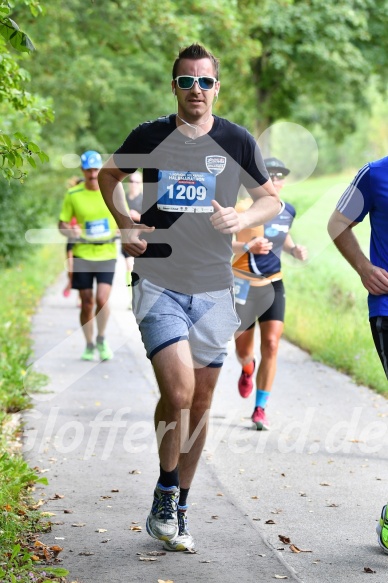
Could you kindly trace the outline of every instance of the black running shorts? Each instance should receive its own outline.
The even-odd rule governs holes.
[[[241,320],[239,331],[243,331],[252,328],[257,320],[261,323],[267,321],[275,320],[284,322],[285,312],[285,288],[282,280],[278,280],[264,286],[250,287],[246,303],[243,305],[236,303],[236,310]]]
[[[378,316],[370,318],[370,325],[375,346],[380,359],[387,378],[388,379],[388,316]]]
[[[93,289],[93,283],[95,279],[97,283],[105,283],[112,285],[115,269],[116,260],[114,259],[99,261],[90,261],[76,257],[74,257],[72,284],[72,288],[80,290],[87,289]]]

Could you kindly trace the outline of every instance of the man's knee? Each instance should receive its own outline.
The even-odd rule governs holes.
[[[193,400],[193,390],[187,389],[185,390],[179,390],[171,391],[167,393],[161,395],[161,399],[163,406],[171,410],[177,411],[188,410],[191,408]]]

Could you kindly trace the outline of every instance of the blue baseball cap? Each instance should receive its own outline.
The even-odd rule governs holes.
[[[92,151],[87,151],[81,155],[81,167],[83,170],[87,170],[93,168],[98,168],[98,169],[102,167],[102,160],[101,156],[98,152],[94,151],[90,150]]]

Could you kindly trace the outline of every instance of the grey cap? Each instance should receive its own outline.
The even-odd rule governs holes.
[[[285,164],[279,159],[274,157],[270,157],[272,158],[268,158],[264,159],[264,163],[266,167],[266,168],[269,172],[273,172],[280,173],[286,176],[290,173],[290,169],[286,168]]]

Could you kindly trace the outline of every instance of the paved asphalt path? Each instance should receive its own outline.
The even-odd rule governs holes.
[[[151,367],[147,361],[130,306],[121,257],[111,299],[112,313],[106,335],[116,355],[113,361],[88,363],[79,360],[85,344],[79,327],[76,291],[67,299],[62,296],[65,275],[47,291],[33,320],[34,369],[47,374],[50,380],[43,393],[33,395],[34,409],[25,415],[24,449],[26,458],[48,478],[50,486],[37,488],[36,497],[47,501],[41,509],[52,514],[53,531],[40,537],[45,544],[62,546],[61,565],[71,571],[68,580],[80,583],[156,583],[160,580],[178,583],[269,583],[276,579],[311,583],[372,581],[382,583],[388,582],[388,558],[377,546],[375,527],[381,508],[388,497],[387,431],[388,401],[364,387],[357,386],[347,377],[310,359],[308,354],[282,340],[274,392],[267,409],[272,428],[267,432],[255,432],[250,421],[254,396],[244,401],[237,393],[238,368],[232,343],[216,390],[207,442],[189,498],[189,524],[196,541],[197,554],[162,552],[162,543],[147,536],[145,525],[158,472],[158,460],[153,432],[153,413],[158,393]]]

